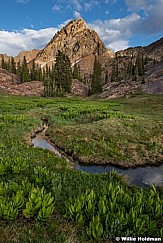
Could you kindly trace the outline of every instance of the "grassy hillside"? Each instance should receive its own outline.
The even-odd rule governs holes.
[[[32,98],[0,95],[0,233],[0,242],[47,242],[104,242],[108,239],[114,240],[116,236],[129,236],[133,235],[162,237],[163,233],[162,209],[163,203],[163,192],[161,188],[153,187],[146,189],[128,186],[123,177],[114,172],[100,175],[87,174],[73,170],[72,166],[64,158],[59,158],[51,152],[30,146],[30,134],[42,126],[42,120],[48,120],[49,126],[46,134],[59,146],[79,157],[83,162],[98,163],[109,162],[124,166],[131,166],[151,161],[151,163],[162,162],[162,130],[163,116],[162,112],[163,96],[136,96],[129,99],[123,99],[107,101],[91,101],[79,99],[67,98],[58,99]]]

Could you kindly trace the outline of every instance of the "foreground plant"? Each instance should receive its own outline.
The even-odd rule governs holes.
[[[107,189],[101,189],[100,193],[92,191],[86,191],[86,193],[81,195],[76,198],[71,198],[66,205],[66,217],[73,219],[77,223],[79,227],[83,227],[86,231],[87,235],[91,238],[95,240],[106,239],[114,239],[116,235],[123,236],[123,235],[130,236],[130,235],[143,236],[144,234],[148,236],[162,236],[163,231],[163,227],[157,227],[158,222],[162,219],[163,215],[163,202],[154,186],[146,193],[141,190],[136,191],[134,195],[129,191],[125,191],[124,188],[118,185],[110,183]]]
[[[37,216],[38,219],[44,221],[48,219],[50,219],[49,218],[53,212],[54,208],[54,197],[51,196],[51,193],[46,193],[45,189],[44,187],[40,188],[39,187],[35,188],[33,187],[29,195],[29,200],[26,204],[26,208],[23,211],[24,216],[27,218],[31,218],[35,216]]]

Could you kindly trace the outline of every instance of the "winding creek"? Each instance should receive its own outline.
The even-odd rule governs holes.
[[[123,169],[115,167],[111,165],[80,165],[76,163],[73,164],[74,168],[80,171],[82,171],[88,173],[105,173],[109,172],[113,170],[116,170],[117,172],[126,176],[129,183],[142,187],[146,187],[152,185],[152,184],[157,185],[163,185],[163,163],[159,166],[150,166],[133,168]],[[47,149],[54,152],[54,153],[60,157],[64,157],[68,160],[61,152],[47,140],[45,135],[42,133],[38,133],[32,140],[34,147],[38,147],[43,149]]]

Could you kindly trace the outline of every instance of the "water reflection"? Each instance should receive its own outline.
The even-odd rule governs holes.
[[[138,186],[145,187],[153,184],[156,185],[163,185],[163,164],[159,166],[156,167],[152,166],[141,167],[124,169],[120,169],[116,167],[109,165],[93,165],[87,166],[89,165],[83,165],[75,164],[74,167],[75,169],[88,173],[106,173],[112,171],[113,169],[127,177],[129,182]],[[39,134],[34,138],[32,140],[32,144],[33,142],[34,146],[52,151],[60,157],[64,157],[62,154],[43,137]]]

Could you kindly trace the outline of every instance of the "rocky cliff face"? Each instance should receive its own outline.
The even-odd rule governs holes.
[[[35,50],[27,51],[21,51],[18,55],[14,57],[14,60],[17,65],[18,62],[22,63],[24,58],[24,56],[25,56],[27,63],[31,62],[36,56],[39,52],[41,50],[33,49]],[[11,60],[12,57],[5,54],[0,54],[0,65],[2,61],[2,57],[7,64],[9,60]]]
[[[130,94],[139,90],[149,94],[163,94],[163,37],[161,39],[147,46],[143,47],[128,48],[128,49],[116,52],[115,55],[116,58],[114,58],[109,62],[107,67],[109,76],[107,84],[104,85],[103,90],[101,97],[105,98],[110,97],[118,97]],[[144,60],[143,63],[144,74],[141,77],[138,72],[138,56]],[[114,72],[117,76],[116,80],[111,81],[111,76]],[[129,72],[129,65],[131,70]],[[131,65],[132,63],[132,69]]]
[[[120,51],[119,51],[115,54],[119,57],[133,57],[139,54],[143,54],[143,55],[148,57],[149,58],[154,59],[160,62],[163,57],[163,38],[162,38],[155,42],[154,42],[147,46],[143,47],[141,46],[132,48],[128,48],[124,50]]]
[[[8,61],[11,57],[5,54],[0,54],[0,65],[2,61],[3,58],[5,62],[9,62]]]
[[[38,53],[35,59],[35,62],[43,67],[47,64],[51,66],[51,63],[55,61],[55,58],[58,51],[59,50],[65,53],[69,58],[73,67],[75,62],[77,62],[81,68],[81,72],[82,76],[90,74],[92,71],[93,64],[95,56],[99,57],[108,57],[112,55],[109,52],[94,30],[90,29],[83,19],[79,18],[79,19],[69,22],[62,30],[58,32],[42,51]]]
[[[18,63],[20,61],[21,64],[24,58],[24,56],[25,56],[27,63],[28,63],[34,59],[39,52],[41,50],[34,49],[30,51],[21,51],[18,55],[14,57],[15,62]]]

